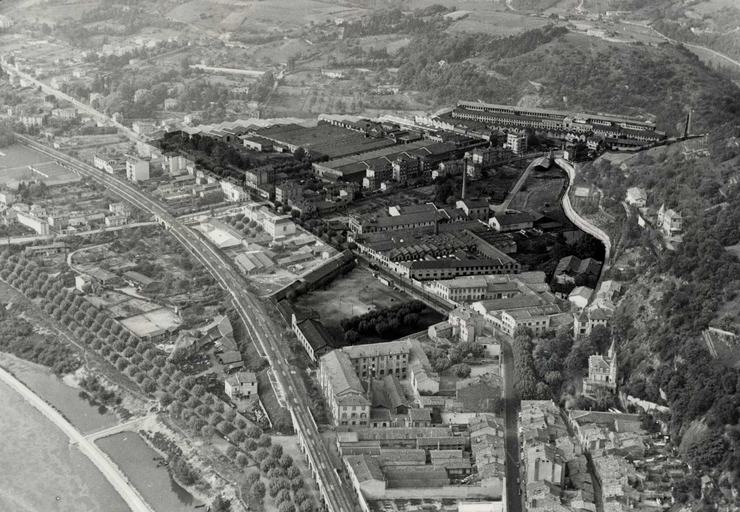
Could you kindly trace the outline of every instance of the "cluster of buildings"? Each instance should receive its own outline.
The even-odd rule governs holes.
[[[648,200],[646,191],[642,188],[636,187],[632,187],[627,190],[625,202],[638,210],[638,223],[641,227],[645,227],[648,223],[652,225],[661,232],[664,236],[670,240],[679,240],[683,229],[683,217],[681,213],[666,207],[663,203],[657,212],[653,209],[647,206]]]
[[[354,183],[336,182],[311,182],[310,184],[293,181],[287,181],[275,186],[275,201],[283,205],[287,205],[303,215],[317,213],[321,215],[330,213],[344,208],[353,201],[356,193],[360,186]]]
[[[172,347],[171,357],[177,354],[189,357],[194,355],[207,347],[213,346],[216,350],[216,357],[223,366],[226,373],[231,373],[242,371],[245,365],[237,344],[235,340],[231,323],[225,315],[218,315],[209,323],[197,329],[180,332]],[[247,399],[253,395],[246,395],[244,390],[236,390],[235,393],[239,393]],[[256,380],[254,388],[256,393]]]
[[[498,510],[502,503],[505,481],[504,422],[497,414],[499,407],[486,405],[501,396],[502,380],[494,374],[458,380],[453,390],[441,391],[439,375],[433,370],[419,339],[409,338],[391,342],[352,346],[336,349],[324,348],[319,358],[318,380],[337,430],[337,446],[349,478],[356,492],[362,510],[370,512],[378,501],[405,500],[410,496],[422,496],[427,499],[456,501],[464,509],[463,503],[476,503],[487,508],[480,510]],[[301,318],[293,312],[292,317],[294,329],[302,322],[310,322],[311,316]]]
[[[401,381],[408,381],[411,392],[417,399],[421,396],[434,394],[439,391],[439,377],[431,368],[427,357],[419,341],[413,338],[393,342],[346,347],[326,353],[319,360],[319,382],[337,426],[378,427],[390,427],[396,424],[409,422],[409,401],[405,399]],[[405,416],[401,420],[398,415]]]
[[[566,415],[552,401],[523,401],[519,419],[520,431],[522,481],[527,509],[531,511],[564,512],[575,510],[596,510],[596,503],[600,502],[605,511],[640,510],[666,510],[673,503],[671,493],[674,479],[681,477],[686,466],[668,456],[661,436],[652,437],[643,430],[639,416],[632,414],[572,410]],[[594,463],[590,470],[586,455]]]
[[[444,427],[416,426],[361,430],[337,433],[337,445],[363,511],[373,510],[374,501],[403,500],[413,496],[457,502],[460,510],[466,510],[464,503],[473,503],[482,508],[473,508],[469,510],[501,510],[504,480],[505,452],[503,446],[504,433],[503,422],[492,414],[476,414],[463,424]]]
[[[131,210],[123,203],[110,203],[107,211],[82,211],[60,206],[45,206],[38,204],[30,205],[16,201],[20,198],[10,191],[1,191],[0,196],[0,220],[4,225],[21,224],[33,230],[39,235],[45,236],[53,234],[77,234],[101,228],[123,226],[130,222]]]
[[[568,304],[551,293],[543,272],[530,272],[520,275],[486,276],[434,282],[431,288],[440,296],[451,297],[450,302],[462,304],[451,312],[447,321],[430,327],[430,336],[434,338],[446,338],[460,332],[466,340],[472,341],[486,332],[501,333],[512,336],[518,328],[529,328],[537,335],[573,322],[573,317],[569,310]]]
[[[452,111],[441,116],[445,121],[455,124],[464,124],[468,121],[481,123],[490,128],[505,131],[511,134],[522,134],[529,130],[557,140],[577,139],[585,142],[589,150],[595,150],[601,147],[614,149],[631,150],[643,148],[663,141],[667,138],[664,133],[657,131],[654,123],[634,120],[613,116],[576,113],[546,109],[499,105],[479,102],[459,101]]]
[[[567,512],[578,510],[596,511],[594,481],[588,469],[588,463],[584,451],[578,441],[569,435],[565,419],[560,409],[551,401],[522,401],[519,417],[520,463],[521,482],[527,510],[537,512]]]

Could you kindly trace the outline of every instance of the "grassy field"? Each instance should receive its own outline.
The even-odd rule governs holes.
[[[557,204],[558,199],[565,183],[565,179],[562,175],[562,172],[554,171],[548,171],[541,173],[532,173],[528,178],[522,191],[517,194],[511,204],[511,208],[515,209],[534,210],[538,210],[551,207]]]
[[[222,0],[205,2],[198,0],[182,4],[169,11],[166,16],[174,20],[193,25],[205,30],[235,30],[255,32],[282,32],[310,24],[323,22],[329,19],[361,15],[365,10],[309,0],[266,0],[258,2],[243,0]]]
[[[372,276],[371,272],[364,268],[358,267],[344,277],[337,279],[326,289],[314,291],[299,298],[297,304],[301,308],[317,310],[321,315],[322,321],[334,338],[343,342],[344,336],[339,323],[341,319],[366,313],[373,310],[393,306],[409,300],[407,296],[385,285]]]
[[[543,18],[535,18],[516,13],[490,10],[484,11],[473,11],[465,18],[452,24],[448,30],[449,32],[476,33],[484,33],[493,36],[505,36],[517,34],[523,31],[530,30],[547,25],[551,21]],[[461,10],[464,8],[459,6]]]

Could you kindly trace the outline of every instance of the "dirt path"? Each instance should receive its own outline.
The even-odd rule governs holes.
[[[154,512],[149,506],[134,487],[130,485],[126,478],[120,471],[105,455],[97,446],[86,438],[58,412],[22,383],[4,369],[0,368],[0,379],[21,395],[27,402],[38,410],[68,436],[72,444],[76,444],[80,449],[95,465],[103,474],[128,505],[135,512]]]

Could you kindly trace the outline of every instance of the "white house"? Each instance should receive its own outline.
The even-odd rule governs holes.
[[[647,202],[647,194],[645,190],[637,187],[633,187],[627,190],[626,198],[626,202],[631,205],[635,206],[639,208],[645,207]]]
[[[258,385],[256,375],[252,372],[239,372],[227,378],[224,383],[225,389],[225,393],[232,399],[248,398],[257,397]]]

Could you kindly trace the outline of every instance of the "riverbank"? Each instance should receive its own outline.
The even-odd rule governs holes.
[[[120,495],[133,512],[153,512],[136,489],[128,483],[125,477],[95,444],[89,441],[70,423],[57,411],[11,374],[0,367],[0,379],[20,395],[50,421],[69,438],[71,443],[77,446],[81,452],[87,456],[103,474],[113,487]]]
[[[0,445],[0,460],[4,461],[3,469],[0,473],[0,510],[19,512],[101,512],[129,512],[130,508],[96,467],[76,446],[70,444],[69,438],[13,389],[0,381],[0,429],[3,433],[3,441]]]

